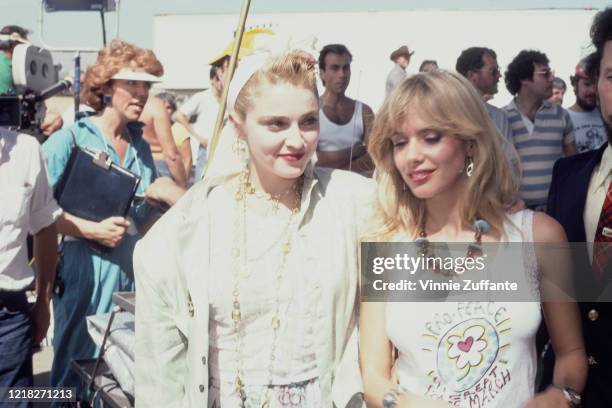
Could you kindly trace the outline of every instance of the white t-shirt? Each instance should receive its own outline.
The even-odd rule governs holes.
[[[179,111],[189,118],[195,116],[196,118],[192,125],[198,135],[208,140],[212,137],[214,130],[219,107],[219,103],[214,96],[211,90],[209,89],[194,94],[187,102],[180,106]],[[195,138],[191,138],[192,148],[193,164],[197,162],[198,149],[200,144]]]
[[[386,323],[388,337],[399,351],[396,368],[400,384],[416,394],[444,400],[453,405],[465,408],[520,408],[533,397],[537,364],[535,346],[535,336],[541,320],[540,302],[430,302],[424,303],[388,302]],[[513,223],[525,231],[525,241],[529,242],[533,212],[526,210],[510,216]],[[531,278],[531,274],[537,274],[534,256],[527,256],[523,261],[526,277]],[[510,241],[522,241],[522,235],[512,227],[505,227]]]
[[[574,126],[575,140],[578,153],[596,149],[600,147],[607,139],[606,134],[599,110],[595,109],[589,112],[577,112],[567,109]]]
[[[0,197],[0,266],[0,290],[9,291],[19,291],[24,289],[32,282],[34,275],[32,268],[28,265],[26,239],[28,233],[35,234],[53,223],[62,212],[53,197],[53,193],[48,181],[45,163],[42,157],[39,143],[34,137],[24,134],[20,134],[0,128]]]

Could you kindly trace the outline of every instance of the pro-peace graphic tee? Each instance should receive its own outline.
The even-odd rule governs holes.
[[[400,384],[415,393],[446,401],[451,405],[468,408],[520,408],[534,396],[536,365],[535,336],[541,321],[540,302],[391,302],[387,303],[386,321],[387,335],[399,352],[395,368]],[[523,211],[510,217],[523,232],[522,236],[516,229],[506,228],[509,241],[531,240],[532,211]],[[524,265],[525,270],[517,272],[517,279],[524,275],[525,281],[537,286],[535,256],[526,256],[518,265]]]
[[[446,401],[455,406],[472,408],[499,407],[507,408],[520,407],[533,397],[536,368],[535,335],[540,323],[540,307],[538,303],[474,303],[389,303],[387,315],[388,336],[399,351],[396,367],[400,384],[415,393]]]

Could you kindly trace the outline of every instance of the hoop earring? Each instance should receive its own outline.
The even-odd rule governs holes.
[[[473,173],[474,169],[474,162],[472,157],[468,157],[467,160],[468,160],[468,164],[466,168],[466,173],[467,177],[471,177]]]
[[[112,101],[112,97],[113,96],[104,94],[102,98],[102,101],[105,106],[107,106],[111,105]]]

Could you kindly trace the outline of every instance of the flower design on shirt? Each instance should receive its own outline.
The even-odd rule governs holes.
[[[487,341],[484,338],[485,330],[481,325],[467,327],[461,336],[455,335],[449,336],[447,340],[450,346],[447,353],[448,357],[455,360],[456,368],[463,369],[468,366],[473,367],[478,366],[483,360],[483,355],[482,351],[486,349],[487,345]]]

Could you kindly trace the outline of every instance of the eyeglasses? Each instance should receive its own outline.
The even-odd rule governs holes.
[[[538,70],[534,71],[534,74],[538,74],[543,76],[546,78],[554,78],[555,76],[555,71],[551,69],[541,69],[543,70]]]

